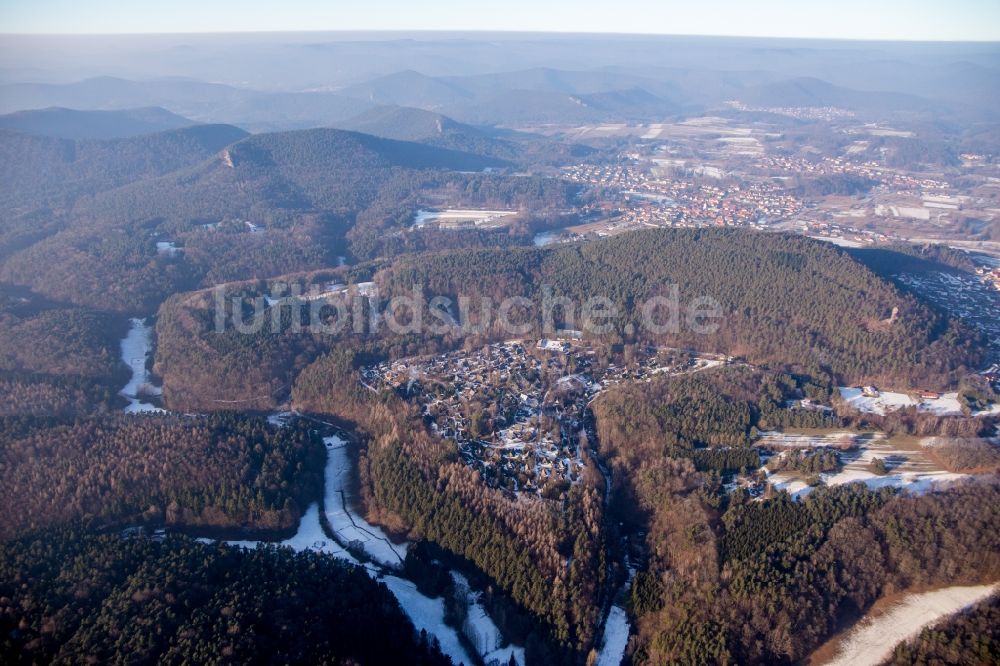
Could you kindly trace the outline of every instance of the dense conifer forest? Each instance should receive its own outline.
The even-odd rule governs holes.
[[[630,609],[638,628],[631,647],[634,663],[796,663],[806,658],[845,622],[854,621],[881,596],[936,586],[994,582],[1000,574],[996,531],[988,528],[1000,518],[1000,488],[991,479],[920,497],[901,495],[889,488],[873,492],[860,483],[818,489],[799,502],[782,493],[755,501],[742,488],[723,494],[718,473],[731,465],[697,466],[691,447],[720,447],[724,451],[747,451],[751,433],[766,425],[821,426],[819,413],[779,408],[783,394],[797,385],[791,377],[767,376],[736,368],[638,385],[604,394],[594,405],[600,453],[611,466],[615,482],[610,514],[630,535],[632,560],[642,563],[632,585]]]
[[[297,553],[281,549],[246,550],[204,545],[177,535],[158,541],[143,537],[122,538],[116,534],[100,535],[76,525],[47,530],[0,544],[0,659],[9,664],[76,663],[265,664],[269,663],[402,664],[432,666],[452,663],[423,635],[418,635],[388,589],[359,568],[313,552]]]
[[[13,508],[0,518],[0,536],[6,538],[30,530],[72,520],[92,519],[99,524],[122,525],[132,522],[193,528],[280,534],[293,531],[304,508],[321,494],[324,450],[317,437],[304,427],[272,428],[264,419],[224,413],[205,417],[147,415],[102,417],[61,424],[47,419],[5,417],[0,425],[0,494],[5,505]]]

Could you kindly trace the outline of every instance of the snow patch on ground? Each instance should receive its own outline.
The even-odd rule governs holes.
[[[843,431],[815,434],[786,433],[778,431],[764,431],[759,433],[760,438],[757,445],[778,448],[809,448],[830,447],[853,446],[858,438],[858,433]]]
[[[861,388],[839,387],[841,397],[852,407],[860,412],[881,415],[906,407],[916,407],[918,411],[930,413],[940,416],[956,416],[964,414],[956,392],[945,393],[936,398],[917,398],[908,394],[885,391],[881,391],[877,397],[865,396]],[[1000,404],[993,404],[990,409],[974,413],[973,416],[980,416],[1000,414]]]
[[[455,664],[462,662],[469,664],[474,663],[460,641],[456,632],[444,623],[444,600],[440,598],[432,599],[425,596],[418,591],[415,584],[407,580],[393,576],[385,576],[380,580],[388,586],[418,631],[424,630],[438,639],[442,651],[452,659]]]
[[[285,411],[287,412],[281,412],[270,414],[267,418],[267,422],[274,427],[281,428],[285,427],[294,416],[294,413]]]
[[[353,500],[349,483],[352,467],[345,441],[336,435],[324,439],[327,449],[327,454],[325,507],[326,515],[334,532],[342,543],[349,544],[355,543],[372,559],[386,566],[399,568],[406,556],[408,544],[393,544],[381,529],[370,524],[350,509]]]
[[[129,381],[119,393],[129,401],[129,405],[125,409],[125,413],[156,412],[163,413],[165,410],[143,401],[139,394],[152,395],[160,395],[162,390],[151,383],[150,374],[146,367],[146,361],[152,345],[152,327],[146,324],[144,319],[132,318],[130,322],[130,327],[128,332],[121,342],[121,357],[124,363],[130,367],[132,375]]]
[[[597,666],[619,666],[623,659],[629,636],[629,626],[624,609],[618,606],[612,606],[605,624],[604,635],[597,662]]]
[[[536,247],[543,247],[555,243],[559,238],[559,234],[555,232],[542,232],[537,234],[533,238],[533,245]]]
[[[500,631],[479,601],[480,595],[472,590],[466,577],[460,573],[453,571],[450,574],[460,594],[464,595],[468,603],[468,613],[466,621],[462,629],[466,636],[476,649],[486,664],[497,663],[503,666],[507,666],[512,653],[518,664],[525,665],[524,648],[511,645],[507,645]]]
[[[298,531],[294,536],[277,544],[281,546],[288,547],[297,552],[312,551],[324,553],[356,564],[360,563],[337,543],[324,534],[319,519],[319,503],[313,503],[304,514],[300,522]],[[245,541],[226,541],[228,545],[239,548],[252,549],[262,544],[274,543],[262,541]],[[211,544],[213,540],[200,540]]]
[[[881,663],[890,656],[895,645],[917,635],[921,629],[983,600],[1000,589],[1000,585],[985,585],[970,587],[953,587],[920,594],[909,595],[886,612],[874,617],[865,617],[849,633],[835,658],[826,663],[830,666],[874,666]]]

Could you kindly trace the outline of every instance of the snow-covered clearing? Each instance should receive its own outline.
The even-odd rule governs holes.
[[[334,532],[343,544],[357,544],[372,559],[386,566],[399,568],[405,558],[408,544],[393,544],[385,533],[379,528],[372,525],[350,510],[353,498],[351,494],[349,481],[352,467],[346,444],[340,437],[334,436],[323,439],[327,446],[326,488],[325,495],[325,512]]]
[[[146,367],[147,358],[152,344],[152,327],[146,324],[143,319],[133,318],[130,322],[130,328],[126,336],[121,342],[121,355],[123,362],[131,368],[132,375],[129,381],[119,393],[129,401],[129,405],[125,409],[125,413],[154,412],[163,412],[164,410],[142,400],[139,393],[151,396],[160,395],[162,390],[152,385],[149,372]]]
[[[462,630],[468,639],[475,647],[479,654],[487,664],[496,663],[506,666],[513,654],[518,664],[524,665],[524,648],[511,645],[507,645],[500,631],[479,602],[480,594],[472,591],[468,581],[461,573],[453,571],[450,573],[456,587],[466,598],[468,614]]]
[[[474,663],[462,645],[456,632],[444,623],[444,600],[440,598],[432,599],[425,596],[418,591],[415,584],[407,580],[393,576],[384,576],[381,580],[388,586],[418,631],[425,630],[428,634],[437,638],[443,652],[452,658],[455,664],[462,662],[469,664]]]
[[[629,636],[629,626],[624,609],[616,605],[611,607],[605,626],[603,640],[598,657],[597,666],[619,666],[623,659]]]
[[[559,234],[556,232],[542,232],[534,235],[533,242],[534,246],[539,247],[543,247],[547,245],[555,243],[559,239]]]
[[[921,629],[983,600],[1000,589],[1000,584],[968,587],[952,587],[919,594],[909,595],[885,612],[872,617],[863,618],[846,636],[836,656],[826,663],[830,666],[863,666],[880,664],[890,656],[895,645],[917,635]]]
[[[971,477],[967,474],[953,473],[943,470],[928,457],[921,446],[894,438],[888,438],[882,433],[862,433],[838,432],[807,434],[764,432],[759,444],[779,448],[842,447],[852,443],[858,448],[839,452],[844,467],[838,472],[819,474],[822,480],[828,487],[861,481],[871,488],[895,487],[917,495],[943,488],[950,484]],[[765,466],[763,470],[768,471],[768,481],[778,490],[785,490],[796,499],[804,497],[814,490],[805,481],[806,475],[800,472],[790,471],[769,472]],[[878,475],[871,471],[870,466],[875,457],[883,460],[889,467],[890,474]]]
[[[788,433],[777,431],[762,431],[757,445],[778,448],[806,448],[851,446],[857,443],[858,434],[848,431],[842,431],[812,434],[796,433]],[[884,435],[876,433],[876,439],[884,439]]]
[[[834,244],[841,247],[850,248],[859,248],[865,246],[862,242],[837,236],[810,235],[809,238]]]
[[[157,253],[162,256],[175,256],[180,250],[173,241],[158,241],[156,243]]]
[[[958,399],[958,394],[954,392],[942,394],[937,398],[920,398],[903,393],[880,391],[877,397],[865,396],[861,388],[839,387],[840,394],[847,404],[861,412],[882,415],[906,407],[915,407],[920,411],[934,414],[940,416],[963,415],[962,406]],[[974,413],[974,416],[1000,414],[1000,404],[993,404],[990,410]]]
[[[441,211],[417,210],[411,229],[419,229],[432,222],[436,222],[445,225],[443,228],[450,226],[470,224],[477,227],[485,225],[492,225],[499,222],[504,218],[516,215],[518,211],[506,210],[448,209]]]

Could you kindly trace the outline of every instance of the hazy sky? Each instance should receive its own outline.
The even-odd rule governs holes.
[[[94,33],[207,32],[311,30],[453,30],[593,32],[804,37],[861,39],[966,40],[1000,41],[1000,0],[501,0],[491,2],[469,0],[0,0],[0,33]]]

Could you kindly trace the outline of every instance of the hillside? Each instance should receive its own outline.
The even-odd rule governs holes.
[[[89,110],[124,110],[142,107],[164,107],[187,118],[206,123],[231,123],[256,131],[288,130],[329,125],[358,114],[375,105],[368,102],[336,93],[322,92],[266,92],[197,80],[193,78],[137,80],[103,76],[66,84],[22,83],[0,85],[0,113],[55,107]]]
[[[357,215],[381,200],[397,207],[421,187],[453,179],[467,181],[481,176],[466,174],[507,164],[501,160],[417,143],[390,140],[343,130],[321,129],[249,136],[230,126],[200,126],[171,132],[106,142],[74,142],[7,133],[0,146],[11,158],[3,165],[9,177],[0,188],[0,199],[16,215],[0,235],[0,280],[26,286],[51,298],[105,309],[148,315],[171,293],[199,286],[204,278],[211,283],[318,268],[347,253],[345,236]],[[158,249],[157,242],[175,242],[176,251]],[[26,162],[38,165],[29,172],[13,166]],[[41,207],[59,207],[57,216]],[[37,179],[35,172],[47,173],[47,178]]]
[[[762,376],[742,367],[637,383],[603,393],[593,405],[602,456],[614,473],[610,519],[632,533],[631,553],[642,563],[632,583],[628,609],[636,630],[631,645],[634,663],[801,663],[840,628],[855,621],[878,600],[898,600],[903,591],[995,582],[1000,572],[1000,560],[995,554],[998,489],[994,477],[971,481],[943,492],[920,494],[898,493],[892,488],[871,489],[860,483],[818,487],[800,502],[772,489],[754,498],[742,487],[732,491],[722,488],[719,471],[760,468],[757,451],[749,437],[758,427],[817,428],[826,417],[814,412],[786,408],[785,393],[797,385],[793,377]]]
[[[612,90],[598,93],[574,94],[554,91],[513,89],[494,94],[472,103],[454,105],[446,108],[447,113],[465,122],[487,125],[515,126],[539,123],[577,123],[622,121],[644,119],[662,119],[676,112],[676,106],[641,89],[635,88],[626,90]]]
[[[514,248],[452,251],[399,257],[373,276],[384,298],[411,293],[415,284],[425,296],[468,297],[468,327],[485,330],[477,339],[512,335],[496,325],[496,310],[487,322],[478,315],[487,297],[495,307],[507,297],[527,297],[533,302],[522,319],[530,325],[517,334],[543,337],[541,313],[543,286],[552,290],[553,297],[569,297],[579,308],[591,296],[607,296],[618,309],[604,340],[644,340],[741,356],[754,363],[784,368],[830,380],[909,386],[947,386],[986,360],[978,337],[884,281],[837,248],[803,238],[739,231],[650,230],[559,249]],[[266,329],[251,337],[229,329],[222,334],[208,331],[210,293],[174,297],[160,312],[157,366],[164,378],[166,399],[182,410],[212,409],[217,399],[247,400],[258,409],[272,408],[274,397],[267,394],[291,383],[304,354],[345,347],[391,355],[426,353],[461,342],[461,334],[411,336],[352,334],[349,326],[338,335]],[[677,285],[681,305],[708,295],[722,306],[718,329],[699,333],[684,325],[677,332],[653,333],[642,327],[641,305],[647,298],[669,294],[669,285]],[[234,285],[231,292],[251,300],[261,287]],[[583,325],[578,319],[563,323],[568,328]],[[252,387],[245,387],[244,377],[253,377]],[[371,273],[359,268],[359,281]],[[894,307],[897,317],[887,325]]]
[[[0,128],[32,135],[78,140],[85,139],[118,139],[188,127],[199,123],[157,107],[151,107],[113,111],[85,111],[56,107],[45,109],[22,111],[0,116]]]
[[[835,85],[826,81],[811,77],[799,77],[791,79],[747,87],[737,94],[740,100],[752,105],[775,107],[822,107],[829,106],[864,112],[874,112],[878,113],[897,112],[902,109],[912,112],[923,112],[942,109],[942,105],[914,95],[893,92],[858,90]]]
[[[202,125],[127,138],[102,140],[76,140],[31,136],[7,130],[0,131],[0,207],[13,208],[69,205],[76,197],[91,195],[143,179],[167,173],[202,161],[226,146],[247,136],[245,131],[229,125]]]
[[[421,142],[433,146],[503,159],[514,159],[517,155],[517,147],[512,143],[494,136],[486,130],[471,126],[434,112],[416,108],[391,106],[377,108],[338,124],[339,128],[396,140]]]
[[[201,418],[156,415],[103,417],[62,424],[40,420],[3,418],[0,438],[0,499],[12,506],[23,501],[30,511],[7,512],[0,522],[0,540],[53,525],[79,520],[93,520],[102,525],[117,526],[137,522],[206,529],[222,529],[253,534],[291,534],[307,504],[319,497],[322,485],[321,471],[324,452],[318,437],[303,428],[272,428],[265,420],[228,413]]]
[[[118,534],[95,535],[78,526],[50,530],[0,545],[0,596],[9,602],[0,609],[0,652],[8,663],[99,662],[172,663],[322,663],[373,666],[396,663],[436,666],[451,663],[417,634],[390,591],[359,568],[311,551],[299,554],[279,549],[246,550],[201,544],[178,535],[162,541],[143,537],[123,538]]]
[[[0,285],[0,417],[27,416],[74,417],[114,408],[118,402],[117,392],[127,379],[126,369],[120,361],[119,343],[125,328],[121,321],[105,314],[48,303],[34,295]]]
[[[582,304],[589,295],[605,295],[618,305],[619,316],[612,320],[615,333],[628,337],[627,330],[643,330],[638,306],[650,297],[664,294],[670,285],[677,285],[682,304],[706,295],[722,305],[718,331],[706,335],[687,330],[661,337],[672,343],[744,357],[753,363],[786,364],[816,375],[828,374],[847,382],[918,383],[948,384],[964,369],[974,369],[986,359],[976,337],[874,274],[840,250],[805,238],[737,230],[650,230],[622,235],[587,244],[550,250],[474,251],[401,259],[377,278],[390,294],[418,283],[431,293],[493,297],[495,303],[506,296],[525,295],[537,299],[542,284]],[[898,308],[897,317],[888,325],[894,308]]]
[[[349,87],[340,92],[344,95],[361,99],[380,105],[406,106],[433,109],[464,102],[472,99],[472,94],[459,84],[449,82],[411,70],[406,70]]]

